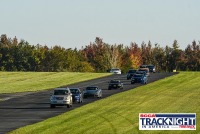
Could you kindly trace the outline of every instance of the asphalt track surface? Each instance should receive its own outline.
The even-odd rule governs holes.
[[[73,104],[72,108],[62,107],[62,106],[54,108],[50,108],[49,102],[50,94],[53,90],[45,90],[47,91],[33,92],[24,93],[8,94],[0,94],[0,134],[3,134],[24,126],[39,122],[58,115],[68,111],[95,101],[100,99],[96,98],[88,98],[84,99],[84,102],[82,103]],[[67,87],[77,87],[83,89],[88,86],[94,85],[97,86],[103,90],[103,95],[102,99],[117,93],[123,92],[128,90],[133,89],[139,86],[142,86],[142,84],[130,84],[130,80],[126,80],[126,75],[112,75],[110,76],[101,78],[83,82],[78,83],[71,85],[67,85]],[[108,90],[108,82],[112,79],[120,79],[124,84],[124,88],[123,90],[117,89]],[[150,83],[169,76],[174,75],[174,73],[154,73],[156,74],[151,74],[149,78],[148,79],[148,83]]]

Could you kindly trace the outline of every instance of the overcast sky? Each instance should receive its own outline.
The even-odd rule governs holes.
[[[119,44],[130,45],[130,42],[135,42],[140,45],[143,41],[147,43],[150,40],[152,44],[158,43],[163,47],[167,45],[172,46],[174,39],[178,40],[180,48],[185,49],[187,45],[192,43],[193,40],[200,41],[200,0],[1,0],[0,7],[1,14],[0,21],[0,34],[6,34],[7,36],[12,38],[16,36],[19,40],[23,39],[27,41],[32,45],[40,44],[50,46],[59,45],[66,48],[79,48],[95,41],[95,37],[99,37],[103,38],[103,41],[110,44]]]

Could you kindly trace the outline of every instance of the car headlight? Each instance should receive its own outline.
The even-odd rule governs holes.
[[[55,96],[51,96],[50,100],[52,101],[56,100],[56,97]]]
[[[68,100],[67,97],[64,97],[64,100]]]
[[[96,95],[98,92],[95,92]]]

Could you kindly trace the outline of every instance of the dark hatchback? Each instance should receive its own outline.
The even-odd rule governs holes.
[[[108,90],[115,89],[119,89],[117,88],[123,89],[123,82],[122,82],[119,80],[112,80],[109,82],[108,89]]]
[[[143,84],[147,84],[147,80],[148,80],[147,76],[144,74],[134,74],[134,75],[131,79],[131,84],[139,83]]]
[[[134,75],[137,71],[138,70],[130,69],[127,74],[127,80],[131,79],[133,75]]]
[[[156,72],[155,66],[153,65],[147,65],[147,68],[149,68],[149,72],[154,73]]]
[[[83,94],[79,88],[70,88],[71,94],[72,92],[72,96],[73,102],[75,102],[82,103],[83,101]]]

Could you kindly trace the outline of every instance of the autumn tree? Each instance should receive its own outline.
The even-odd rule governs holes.
[[[137,46],[139,45],[135,43],[131,43],[129,48],[129,52],[130,58],[132,64],[132,68],[137,69],[142,63],[142,58],[141,54],[142,56],[141,49]]]

